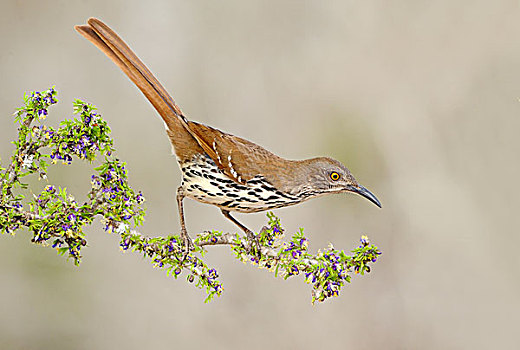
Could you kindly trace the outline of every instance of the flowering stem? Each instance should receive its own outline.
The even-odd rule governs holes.
[[[285,279],[301,274],[312,287],[312,301],[323,301],[332,296],[338,296],[340,290],[350,279],[350,272],[362,274],[370,271],[370,265],[376,262],[381,252],[363,236],[360,245],[348,253],[335,249],[332,245],[313,254],[308,251],[308,241],[302,229],[287,240],[279,219],[272,213],[267,214],[268,222],[256,236],[258,246],[245,237],[235,234],[216,231],[207,231],[200,234],[194,239],[195,249],[187,252],[180,234],[163,237],[148,237],[134,229],[142,223],[145,213],[143,195],[129,187],[125,163],[113,156],[113,142],[107,122],[95,111],[95,107],[76,99],[74,104],[75,118],[63,121],[57,129],[48,127],[42,123],[50,106],[56,103],[56,90],[52,88],[43,92],[34,92],[24,97],[25,104],[15,114],[15,120],[18,124],[18,140],[13,142],[16,147],[9,163],[0,176],[0,232],[13,234],[19,229],[25,226],[32,234],[31,242],[55,248],[60,255],[67,255],[78,266],[81,260],[81,251],[87,244],[83,228],[99,216],[106,232],[119,234],[121,250],[130,250],[142,253],[156,267],[166,270],[167,274],[175,278],[185,272],[187,281],[206,291],[208,301],[222,293],[223,289],[216,269],[209,267],[203,259],[208,247],[228,245],[237,259],[271,271],[277,276]],[[91,188],[84,203],[80,204],[64,188],[48,184],[39,194],[34,190],[32,196],[23,196],[29,186],[19,181],[25,176],[38,173],[40,179],[46,180],[47,159],[54,164],[60,161],[67,166],[76,159],[93,162],[99,154],[104,158],[91,177]],[[14,195],[13,189],[19,189],[22,194]]]

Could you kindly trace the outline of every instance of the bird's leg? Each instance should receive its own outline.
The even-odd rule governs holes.
[[[258,237],[250,230],[238,221],[232,216],[228,210],[221,209],[222,214],[236,225],[242,230],[245,232],[252,245],[253,243],[256,247],[259,255],[261,254],[259,240],[258,242]],[[248,248],[251,249],[251,246]]]
[[[190,237],[187,232],[185,224],[183,206],[183,200],[185,196],[183,187],[178,187],[177,192],[177,201],[179,213],[179,217],[181,228],[181,236],[183,240],[186,254],[190,251],[194,249],[194,245]]]

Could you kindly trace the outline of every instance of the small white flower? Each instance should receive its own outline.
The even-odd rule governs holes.
[[[125,233],[128,228],[128,225],[123,223],[120,223],[115,231],[116,233],[120,234]]]
[[[22,167],[23,168],[29,168],[31,167],[33,163],[34,155],[25,155],[23,160]]]

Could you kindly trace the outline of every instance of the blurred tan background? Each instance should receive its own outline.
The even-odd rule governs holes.
[[[298,206],[276,211],[290,233],[304,226],[314,252],[332,241],[337,248],[351,249],[365,232],[384,252],[370,275],[353,278],[353,283],[342,290],[340,297],[312,307],[309,288],[300,277],[285,282],[262,270],[236,262],[225,247],[211,249],[206,259],[219,270],[225,289],[224,295],[209,305],[203,304],[204,294],[186,282],[170,279],[136,254],[119,252],[117,236],[105,234],[98,223],[88,230],[89,246],[79,269],[53,251],[30,244],[27,233],[0,237],[0,349],[145,349],[149,348],[278,349],[342,348],[357,349],[520,349],[519,207],[520,95],[520,10],[518,1],[417,1],[18,1],[2,0],[0,7],[0,111],[0,155],[4,162],[13,150],[9,142],[17,134],[11,116],[25,91],[42,90],[56,84],[61,104],[51,110],[50,125],[70,116],[74,97],[94,103],[111,125],[119,156],[128,162],[131,183],[146,195],[148,214],[143,231],[154,236],[178,231],[174,194],[181,177],[159,117],[138,90],[108,59],[72,29],[90,16],[99,17],[115,28],[157,75],[189,117],[256,142],[282,156],[296,159],[327,154],[342,161],[383,203],[382,211],[361,197],[339,196],[316,199]],[[188,229],[193,233],[208,229],[236,230],[215,208],[187,200],[186,206]],[[88,191],[90,170],[88,165],[56,166],[50,173],[50,183],[66,185],[80,199]],[[247,226],[258,229],[266,221],[264,214],[238,215]]]

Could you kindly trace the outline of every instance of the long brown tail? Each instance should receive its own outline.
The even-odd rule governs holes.
[[[227,171],[220,162],[219,156],[216,152],[215,135],[223,136],[220,131],[200,124],[188,121],[183,115],[180,109],[165,89],[144,64],[120,37],[109,27],[97,18],[90,18],[87,25],[79,25],[74,28],[83,36],[90,41],[111,59],[137,86],[156,109],[164,121],[167,127],[167,132],[179,161],[192,158],[194,154],[204,152],[214,160],[223,171]]]
[[[179,123],[187,128],[187,122],[180,109],[166,90],[145,65],[129,47],[113,30],[100,20],[95,18],[89,18],[86,25],[79,25],[74,28],[83,36],[91,42],[110,58],[137,86],[156,109],[170,130],[180,126]]]

